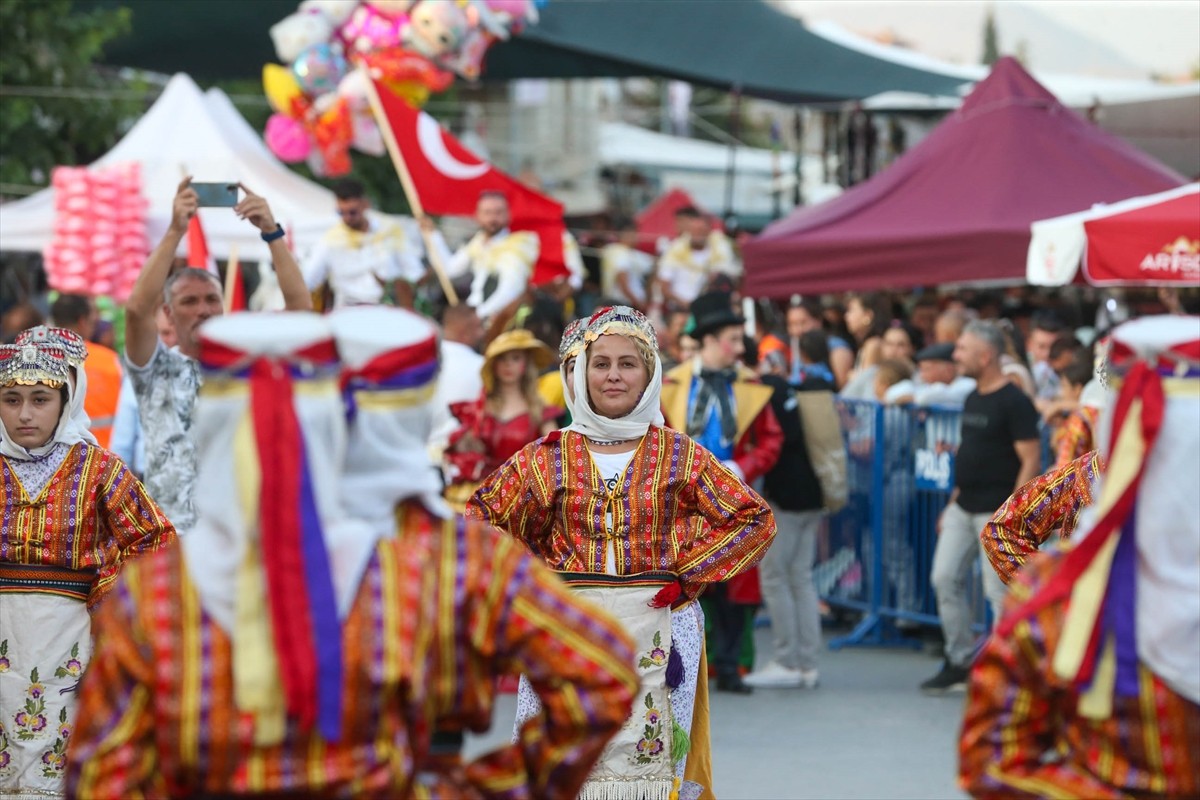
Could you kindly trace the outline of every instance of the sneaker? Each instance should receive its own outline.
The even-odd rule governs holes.
[[[966,667],[954,665],[946,659],[939,673],[921,684],[920,688],[923,693],[938,695],[954,692],[964,692],[966,688],[969,672]]]
[[[797,688],[803,685],[803,671],[786,667],[772,660],[767,665],[745,677],[745,683],[755,688]]]

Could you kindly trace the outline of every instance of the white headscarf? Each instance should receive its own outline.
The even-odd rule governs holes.
[[[578,356],[574,374],[575,403],[569,405],[573,421],[566,429],[576,431],[593,440],[606,441],[638,439],[645,435],[651,425],[660,426],[664,424],[661,408],[662,370],[661,361],[657,349],[653,349],[654,365],[649,382],[634,408],[629,414],[616,419],[601,416],[593,410],[589,397],[587,382],[588,363],[590,356],[590,344]],[[615,333],[599,335],[624,335]]]

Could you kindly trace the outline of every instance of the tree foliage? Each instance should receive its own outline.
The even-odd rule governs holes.
[[[71,0],[0,0],[0,83],[5,91],[0,96],[0,183],[34,185],[46,183],[55,164],[87,164],[108,150],[123,132],[123,124],[144,110],[140,102],[106,96],[105,91],[139,89],[96,65],[105,44],[130,29],[129,9],[99,10],[84,13],[72,10]]]

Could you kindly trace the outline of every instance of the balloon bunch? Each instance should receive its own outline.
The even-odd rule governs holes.
[[[44,264],[50,286],[60,292],[96,296],[109,296],[122,303],[127,300],[138,275],[150,252],[146,229],[147,202],[142,194],[140,165],[134,161],[94,170],[78,167],[56,167],[51,174],[56,214],[54,237],[44,251]]]
[[[366,78],[357,67],[364,66],[374,78],[415,107],[421,107],[431,94],[447,90],[457,75],[471,81],[479,77],[486,51],[496,40],[505,40],[537,20],[537,8],[547,0],[305,0],[295,12],[269,30],[281,64],[265,64],[263,75],[264,91],[274,111],[263,135],[268,146],[281,160],[291,163],[307,161],[317,176],[337,176],[350,171],[350,147],[372,155],[383,155],[384,144],[370,108]]]

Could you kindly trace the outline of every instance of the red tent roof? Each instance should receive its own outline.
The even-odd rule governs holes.
[[[966,99],[960,109],[945,119],[930,135],[880,174],[826,203],[796,211],[742,246],[746,272],[744,291],[753,296],[774,297],[848,290],[866,290],[976,281],[1024,281],[1031,222],[1075,211],[1099,202],[1113,202],[1182,185],[1184,178],[1128,143],[1104,131],[1064,107],[1013,59],[1004,57]]]

